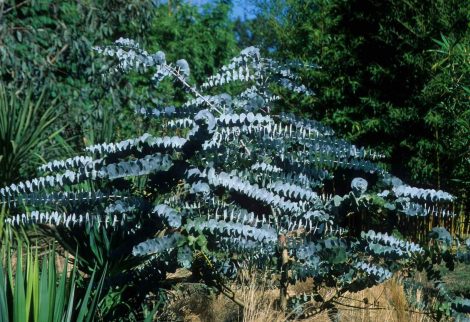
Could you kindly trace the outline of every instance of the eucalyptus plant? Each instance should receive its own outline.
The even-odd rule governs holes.
[[[103,143],[87,147],[84,155],[49,162],[40,168],[44,176],[0,188],[1,201],[16,213],[5,220],[15,228],[34,224],[52,230],[67,247],[78,247],[79,257],[88,254],[88,266],[96,262],[111,269],[106,284],[109,289],[123,286],[126,290],[119,294],[124,301],[143,301],[145,294],[165,287],[166,274],[182,267],[191,270],[193,278],[215,287],[238,303],[244,305],[226,285],[226,280],[235,277],[238,271],[246,267],[262,268],[271,272],[280,289],[280,308],[294,310],[293,316],[310,315],[327,309],[334,320],[338,316],[334,301],[347,291],[357,291],[384,282],[399,271],[411,272],[418,262],[432,279],[435,271],[432,266],[443,253],[445,262],[452,263],[455,258],[449,248],[443,249],[445,228],[433,229],[434,248],[403,240],[387,231],[398,214],[409,216],[455,216],[452,210],[455,197],[444,191],[411,187],[381,168],[377,162],[383,155],[357,146],[336,137],[333,130],[315,121],[279,112],[283,100],[270,89],[280,87],[296,95],[315,95],[303,85],[296,71],[315,67],[294,62],[282,63],[261,56],[257,48],[249,47],[198,86],[189,83],[190,67],[184,58],[169,64],[163,52],[149,53],[133,40],[120,39],[112,46],[94,48],[98,52],[116,61],[111,73],[123,73],[133,70],[151,74],[156,86],[167,81],[183,88],[192,97],[180,106],[141,106],[136,109],[137,117],[157,118],[160,123],[153,133],[114,143]],[[287,298],[288,285],[313,277],[315,282],[311,293]],[[469,300],[449,297],[449,315],[458,316],[469,309]],[[368,227],[368,215],[381,211],[386,222],[382,226]],[[319,294],[322,286],[334,287],[335,293],[327,299]],[[308,312],[304,310],[304,303],[316,303]]]

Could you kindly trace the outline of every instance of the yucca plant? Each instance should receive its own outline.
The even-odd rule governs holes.
[[[0,322],[23,322],[30,321],[34,322],[65,321],[93,321],[97,315],[98,304],[104,279],[104,274],[98,282],[97,275],[93,274],[86,281],[89,285],[84,289],[84,280],[80,275],[75,264],[70,265],[68,258],[64,259],[64,271],[59,271],[56,265],[57,255],[55,248],[49,249],[46,254],[39,254],[38,248],[19,242],[15,248],[8,241],[2,245],[1,261],[3,265],[0,269]]]
[[[43,145],[60,132],[60,130],[52,131],[52,125],[55,119],[54,105],[47,108],[43,106],[46,93],[46,87],[38,98],[33,97],[32,89],[28,89],[23,93],[16,93],[11,90],[6,89],[4,85],[0,83],[0,183],[5,184],[9,182],[16,181],[20,178],[20,170],[26,165],[32,164],[32,159],[40,160],[40,149]]]

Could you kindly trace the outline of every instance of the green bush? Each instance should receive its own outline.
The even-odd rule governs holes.
[[[78,250],[77,259],[81,269],[107,272],[105,293],[108,299],[107,314],[103,318],[110,320],[123,316],[136,319],[143,318],[142,304],[150,293],[160,296],[168,285],[167,274],[182,268],[190,270],[192,281],[201,281],[228,296],[238,304],[244,305],[226,284],[244,267],[263,269],[272,274],[280,290],[279,308],[293,310],[293,318],[303,315],[305,307],[314,303],[311,314],[327,310],[336,319],[335,301],[346,292],[355,292],[383,282],[399,271],[407,277],[407,286],[412,294],[425,286],[414,283],[414,270],[424,271],[434,287],[429,298],[418,303],[437,317],[448,316],[463,317],[470,309],[470,301],[447,291],[435,265],[443,263],[452,270],[456,262],[469,262],[470,239],[463,244],[442,227],[434,227],[429,233],[430,244],[419,245],[388,234],[396,228],[399,216],[405,217],[412,229],[417,218],[439,216],[448,220],[458,215],[453,212],[454,196],[444,191],[411,187],[386,171],[375,162],[381,155],[336,137],[333,130],[316,121],[299,118],[293,115],[272,113],[273,102],[282,103],[281,97],[270,90],[281,86],[286,92],[310,96],[313,92],[302,84],[297,72],[316,67],[293,62],[286,65],[262,56],[256,47],[248,47],[201,84],[191,85],[190,66],[184,58],[169,63],[163,52],[148,53],[134,40],[119,38],[114,45],[96,48],[97,52],[113,58],[112,72],[125,73],[135,70],[151,77],[157,87],[166,79],[195,97],[177,107],[164,105],[136,110],[140,117],[156,118],[160,123],[153,133],[118,142],[97,144],[87,147],[85,155],[49,162],[40,168],[44,176],[0,188],[1,200],[13,213],[4,221],[18,230],[33,224],[48,229],[68,251]],[[313,277],[314,282],[311,293],[287,298],[288,285]],[[323,285],[335,289],[331,297],[325,298],[319,294]],[[378,213],[383,216],[381,222],[369,220]],[[229,88],[231,94],[220,91]]]

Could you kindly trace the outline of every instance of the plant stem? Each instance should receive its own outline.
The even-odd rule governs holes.
[[[289,258],[287,249],[286,244],[286,239],[285,235],[279,235],[279,247],[281,255],[281,267],[280,290],[280,307],[281,311],[285,312],[287,308],[287,299],[288,277],[288,264]]]

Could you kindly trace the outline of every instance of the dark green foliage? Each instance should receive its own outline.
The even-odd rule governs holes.
[[[470,145],[470,72],[469,53],[470,33],[468,32],[461,37],[454,35],[442,35],[434,40],[435,44],[430,51],[432,55],[432,77],[425,85],[421,94],[422,101],[428,106],[424,119],[427,127],[433,135],[426,138],[421,138],[417,143],[418,153],[410,162],[413,166],[415,176],[420,176],[424,178],[437,178],[437,184],[450,186],[466,199],[470,188],[470,173],[469,169]]]
[[[58,151],[44,150],[39,154],[47,159],[71,155],[72,151],[97,142],[110,141],[128,137],[132,133],[142,131],[149,122],[131,117],[134,109],[155,105],[156,100],[160,101],[166,96],[181,101],[186,95],[180,90],[177,97],[173,96],[172,86],[163,86],[162,90],[150,87],[146,77],[124,76],[107,72],[110,66],[92,51],[93,45],[110,43],[124,34],[140,41],[152,48],[164,47],[171,57],[190,57],[194,62],[192,75],[199,80],[233,55],[235,44],[231,23],[228,19],[229,4],[221,2],[206,7],[201,13],[196,6],[175,2],[169,12],[167,5],[145,0],[122,1],[118,0],[76,2],[64,1],[4,1],[0,6],[0,36],[2,43],[0,50],[0,78],[9,91],[20,97],[29,96],[33,101],[44,102],[33,111],[32,118],[51,118],[53,110],[57,118],[55,123],[48,127],[47,135],[60,130],[56,139],[65,149]],[[10,154],[8,162],[5,151],[0,153],[5,156],[2,164],[8,179],[0,179],[3,183],[12,182],[32,174],[35,165],[17,159],[14,163],[16,170],[5,164],[11,162],[14,154]],[[32,130],[28,133],[17,131],[15,142],[27,140],[28,135],[33,134]],[[20,166],[29,169],[19,177],[18,170]],[[9,149],[9,143],[1,143],[5,149]],[[42,138],[36,131],[33,137]],[[43,91],[48,93],[40,98]],[[6,109],[1,116],[6,116]]]
[[[288,108],[324,121],[349,139],[358,144],[376,148],[388,156],[387,162],[391,167],[392,171],[402,177],[425,186],[437,186],[457,194],[465,199],[468,188],[469,103],[468,98],[469,65],[468,61],[470,37],[469,28],[469,2],[460,0],[445,1],[439,0],[416,1],[320,0],[298,1],[262,1],[253,1],[261,9],[257,18],[239,26],[240,35],[249,35],[247,42],[263,44],[262,48],[283,59],[299,59],[320,64],[322,68],[306,73],[306,81],[314,85],[318,94],[313,100],[295,100]]]
[[[233,31],[234,27],[229,18],[229,12],[231,8],[230,2],[224,1],[213,1],[202,7],[190,4],[185,1],[178,0],[158,4],[154,9],[154,13],[147,32],[142,42],[148,50],[165,52],[167,61],[176,61],[182,58],[188,59],[191,63],[191,71],[190,76],[191,80],[200,83],[206,76],[215,72],[218,67],[225,63],[238,52],[236,41]],[[131,73],[129,78],[136,92],[136,96],[140,98],[139,104],[133,104],[133,108],[152,110],[162,105],[168,107],[183,103],[189,98],[184,90],[179,87],[174,88],[172,79],[164,81],[156,86],[150,82],[150,75],[135,73]],[[143,125],[145,129],[149,128],[159,122],[144,118]]]
[[[56,108],[58,115],[57,124],[67,125],[61,135],[70,140],[74,149],[90,142],[114,139],[120,137],[120,132],[133,131],[134,127],[125,120],[125,113],[120,113],[133,98],[128,82],[121,78],[113,78],[101,79],[100,72],[104,63],[92,56],[92,45],[106,43],[114,40],[124,33],[139,39],[147,30],[153,13],[151,1],[140,0],[126,1],[89,1],[81,2],[59,1],[17,1],[7,0],[0,5],[0,36],[2,43],[0,54],[0,78],[8,87],[16,92],[27,92],[29,83],[33,88],[33,99],[37,99],[44,86],[49,86],[46,98],[57,99],[61,102]],[[51,104],[49,100],[45,102],[45,106]],[[109,116],[123,115],[117,118]],[[45,109],[37,112],[43,113]]]
[[[183,57],[191,62],[191,77],[200,84],[208,75],[212,74],[238,52],[235,37],[233,32],[234,26],[229,17],[229,12],[232,6],[229,1],[218,0],[206,5],[202,8],[191,5],[183,0],[171,1],[171,6],[164,4],[157,7],[151,26],[146,35],[144,45],[151,51],[161,50],[168,54],[168,61],[175,61]]]

